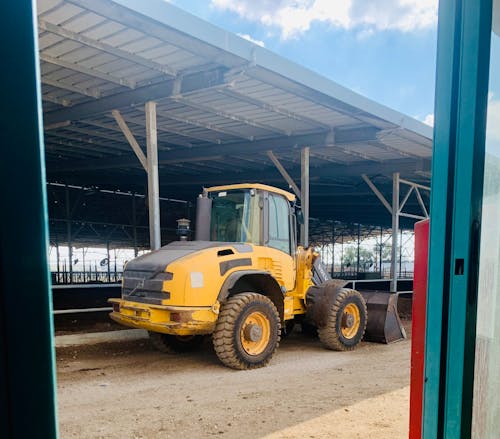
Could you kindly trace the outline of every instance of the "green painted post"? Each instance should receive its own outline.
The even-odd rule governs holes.
[[[0,115],[1,156],[0,163],[0,190],[2,194],[2,213],[0,217],[0,438],[57,438],[57,432],[53,337],[50,284],[47,256],[48,244],[43,140],[41,127],[40,82],[36,26],[36,3],[28,0],[0,1],[0,15],[3,21],[0,27],[0,40],[2,44],[2,68],[0,72]]]
[[[461,0],[441,0],[439,11],[438,52],[436,90],[436,110],[433,157],[429,275],[428,284],[423,425],[423,438],[470,438],[473,381],[479,233],[483,170],[491,15],[491,1]]]

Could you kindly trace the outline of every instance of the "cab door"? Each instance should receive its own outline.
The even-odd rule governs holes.
[[[282,196],[278,194],[268,193],[264,197],[264,245],[267,249],[266,252],[270,261],[270,270],[277,281],[289,291],[294,289],[296,277],[295,260],[295,254],[296,250],[295,239],[291,225],[291,211],[289,202]]]

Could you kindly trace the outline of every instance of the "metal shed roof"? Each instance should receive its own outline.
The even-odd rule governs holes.
[[[145,148],[145,127],[144,103],[149,100],[157,101],[160,184],[163,196],[192,199],[203,186],[252,181],[287,187],[266,153],[271,149],[292,176],[300,176],[300,146],[311,146],[311,216],[378,223],[391,220],[360,177],[363,172],[375,177],[384,191],[386,176],[395,171],[414,181],[429,182],[432,129],[418,121],[374,102],[274,53],[195,17],[161,0],[38,0],[39,34],[47,171],[49,181],[144,191],[145,173],[112,115],[111,110],[119,110],[141,146]]]

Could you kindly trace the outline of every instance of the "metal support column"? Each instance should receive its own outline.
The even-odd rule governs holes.
[[[342,233],[341,240],[341,271],[340,276],[342,277],[344,276],[343,271],[344,273],[344,250],[344,237]]]
[[[82,247],[82,256],[83,274],[83,281],[85,284],[86,280],[86,269],[85,258],[86,250],[85,252],[85,247]]]
[[[360,266],[360,225],[358,222],[357,227],[357,254],[356,277],[359,278]]]
[[[136,205],[136,195],[134,191],[132,198],[132,215],[133,233],[134,253],[134,257],[138,257],[137,238],[137,226]]]
[[[401,278],[402,268],[402,256],[403,238],[403,232],[404,231],[400,230],[399,249],[399,275]]]
[[[151,250],[155,250],[161,247],[160,220],[159,189],[158,162],[158,158],[156,106],[155,102],[150,101],[145,104],[146,122],[147,152],[148,193],[149,220],[150,236],[150,244]]]
[[[65,187],[65,204],[66,214],[67,236],[68,253],[69,265],[69,284],[73,283],[73,258],[72,235],[71,212],[70,204],[70,200],[69,189],[67,185]]]
[[[390,273],[391,279],[390,292],[397,292],[397,279],[398,275],[397,270],[398,242],[399,220],[399,173],[394,173],[393,176],[392,216],[392,235],[391,258],[391,262]]]
[[[332,262],[331,275],[332,279],[334,277],[335,257],[335,240],[336,242],[335,234],[335,222],[333,222],[332,225]]]
[[[57,270],[56,283],[59,283],[60,281],[60,253],[58,240],[57,233],[56,231],[56,260]]]
[[[301,150],[301,207],[303,215],[303,223],[300,228],[301,232],[301,243],[306,249],[309,245],[309,162],[310,148],[306,147]]]
[[[380,238],[379,257],[379,267],[380,277],[383,278],[382,266],[383,252],[383,229],[381,225],[380,230]]]
[[[109,284],[111,281],[111,271],[110,266],[111,262],[110,257],[110,250],[109,241],[106,242],[107,258],[107,280]]]

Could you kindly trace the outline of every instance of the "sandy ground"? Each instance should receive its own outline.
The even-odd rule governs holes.
[[[353,352],[334,352],[325,350],[318,340],[295,332],[282,343],[271,364],[266,368],[249,371],[234,371],[221,366],[208,341],[198,352],[172,356],[155,352],[146,339],[57,349],[59,415],[61,438],[118,438],[122,439],[177,438],[208,438],[216,436],[227,438],[361,438],[379,439],[407,437],[408,414],[410,341],[406,340],[390,345],[363,343]]]

